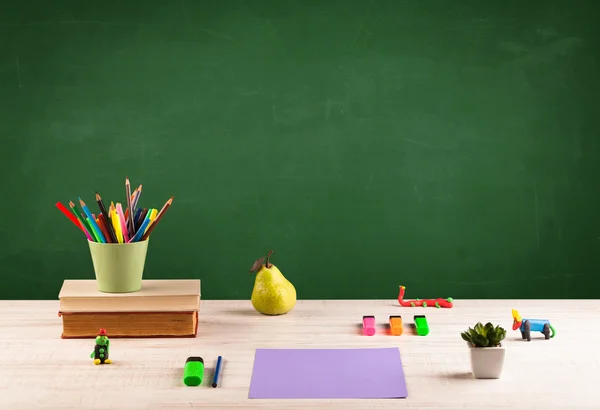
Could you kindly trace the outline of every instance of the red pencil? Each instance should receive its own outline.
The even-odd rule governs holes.
[[[66,207],[63,206],[61,202],[56,202],[56,206],[66,217],[70,219],[72,223],[76,225],[79,229],[83,231],[83,230],[80,223],[79,222],[76,217],[72,212],[68,211]]]

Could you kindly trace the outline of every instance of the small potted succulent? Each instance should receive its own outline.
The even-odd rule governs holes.
[[[473,327],[461,333],[462,339],[468,342],[470,350],[471,368],[474,377],[478,379],[499,379],[502,372],[505,356],[505,348],[501,343],[506,336],[506,330],[499,326],[494,326],[491,322],[484,325],[480,322]]]

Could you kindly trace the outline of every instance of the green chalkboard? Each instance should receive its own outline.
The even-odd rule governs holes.
[[[272,247],[273,261],[296,286],[299,298],[396,298],[399,284],[406,285],[408,297],[501,298],[597,298],[600,257],[600,115],[598,101],[600,87],[598,1],[438,1],[434,0],[300,1],[273,0],[165,1],[60,1],[9,2],[0,6],[0,185],[0,299],[55,299],[64,279],[94,278],[86,239],[53,205],[81,197],[92,205],[96,189],[106,199],[125,201],[124,177],[145,188],[139,206],[160,207],[173,194],[173,205],[151,238],[145,274],[147,278],[201,278],[204,299],[249,299],[253,283],[250,265]]]

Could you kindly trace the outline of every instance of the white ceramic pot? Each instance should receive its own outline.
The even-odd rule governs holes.
[[[502,373],[505,356],[505,349],[504,345],[499,347],[470,347],[471,369],[473,374],[476,379],[499,379]]]

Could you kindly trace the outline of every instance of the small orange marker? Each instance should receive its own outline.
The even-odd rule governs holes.
[[[403,324],[401,316],[390,316],[389,319],[390,330],[392,335],[400,336],[403,332]]]

